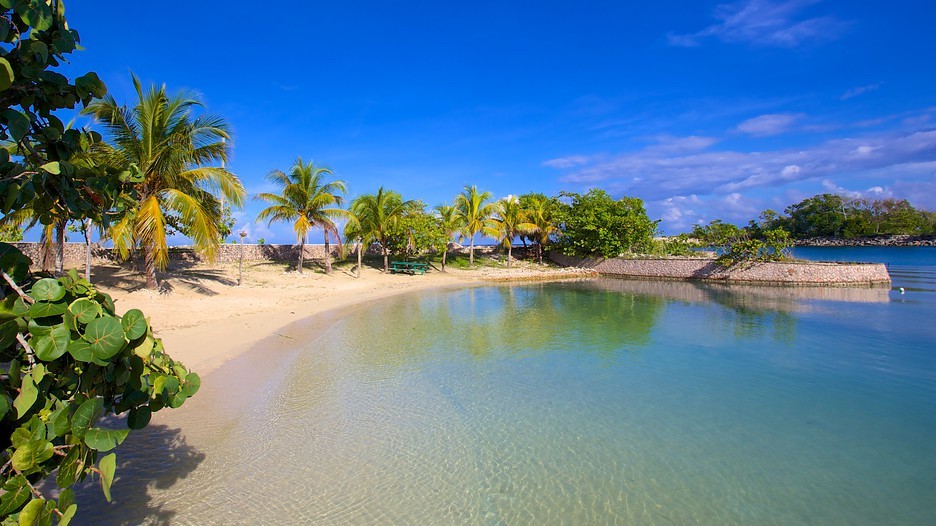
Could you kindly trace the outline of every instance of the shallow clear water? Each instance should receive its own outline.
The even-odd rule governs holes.
[[[159,522],[191,524],[936,524],[936,256],[911,263],[891,263],[894,289],[786,289],[604,279],[592,281],[445,290],[398,297],[316,320],[305,327],[313,341],[296,351],[257,351],[209,376],[204,393],[128,441],[120,452],[114,505],[104,505],[92,490],[80,515],[84,524]]]

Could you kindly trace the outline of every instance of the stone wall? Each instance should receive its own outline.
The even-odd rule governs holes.
[[[298,261],[299,245],[243,244],[244,261],[252,262],[263,261],[288,263]],[[65,258],[64,267],[83,267],[85,259],[85,243],[65,243],[64,252]],[[196,263],[205,262],[203,258],[189,246],[169,247],[170,263]],[[241,244],[224,244],[219,247],[215,262],[221,264],[238,262],[240,258]],[[39,243],[29,242],[11,243],[33,260],[36,267],[41,265],[41,248]],[[118,260],[114,250],[93,243],[92,248],[93,264]],[[324,244],[306,244],[304,252],[306,259],[313,260],[323,259],[325,254]],[[514,246],[513,257],[517,259],[534,258],[536,253],[534,247]],[[491,246],[479,246],[474,248],[476,257],[493,255],[504,250]],[[452,243],[449,248],[451,253],[468,254],[468,248]],[[334,258],[338,258],[340,254],[339,245],[332,243],[329,248]],[[379,246],[372,246],[364,253],[368,255],[381,255]],[[350,258],[354,257],[354,245],[345,245]]]
[[[556,264],[594,269],[601,274],[636,278],[657,279],[700,280],[733,283],[753,283],[779,285],[863,285],[890,284],[890,277],[884,264],[805,262],[786,262],[752,263],[726,268],[717,264],[714,259],[688,258],[644,259],[625,259],[621,258],[601,259],[573,258],[553,252],[549,255]]]

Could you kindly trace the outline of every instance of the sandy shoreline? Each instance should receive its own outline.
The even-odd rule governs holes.
[[[284,346],[294,346],[301,334],[294,334],[296,322],[323,313],[358,304],[363,304],[402,293],[451,286],[468,286],[492,282],[542,280],[582,277],[582,271],[524,264],[511,269],[487,268],[470,271],[450,269],[445,273],[431,271],[424,275],[386,274],[366,266],[361,279],[355,278],[349,268],[338,268],[330,275],[308,269],[302,274],[287,270],[284,264],[256,263],[245,264],[241,286],[237,285],[237,266],[201,266],[172,270],[160,276],[162,292],[158,293],[142,289],[142,277],[130,269],[113,266],[96,268],[92,281],[115,299],[118,312],[138,307],[149,317],[156,335],[162,339],[169,354],[204,377],[228,361],[247,352],[261,342],[277,335]]]

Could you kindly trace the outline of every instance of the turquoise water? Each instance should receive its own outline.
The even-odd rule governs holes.
[[[936,251],[917,252],[882,252],[894,276],[894,289],[790,289],[602,279],[590,281],[443,290],[398,297],[314,321],[310,343],[293,352],[259,350],[210,376],[211,388],[124,445],[114,494],[118,505],[87,504],[82,523],[269,524],[920,524],[936,522]]]

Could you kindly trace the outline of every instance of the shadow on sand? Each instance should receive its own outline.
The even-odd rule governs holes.
[[[107,525],[170,524],[177,512],[153,501],[151,490],[166,490],[188,475],[205,459],[205,455],[186,443],[180,429],[172,429],[164,425],[152,424],[145,429],[132,433],[122,445],[116,449],[118,463],[115,482],[112,487],[112,502],[108,503],[104,497],[98,479],[87,479],[75,488],[79,511],[72,524],[87,525]]]

